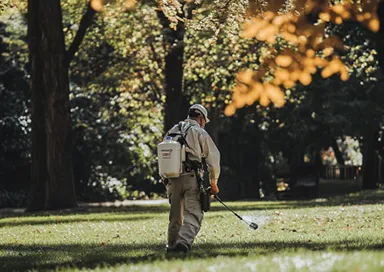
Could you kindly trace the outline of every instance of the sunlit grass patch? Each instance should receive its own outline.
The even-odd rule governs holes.
[[[195,241],[192,251],[186,260],[167,260],[164,249],[166,242],[168,215],[168,205],[144,206],[66,211],[62,212],[47,212],[36,214],[8,214],[0,219],[0,271],[34,269],[38,270],[51,269],[67,270],[138,271],[359,271],[384,271],[384,208],[382,190],[368,193],[362,193],[331,200],[257,202],[251,201],[225,202],[247,220],[254,221],[261,227],[257,230],[253,230],[218,203],[213,203],[212,210],[205,215],[202,228]]]

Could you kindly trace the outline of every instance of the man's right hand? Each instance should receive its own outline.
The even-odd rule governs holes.
[[[219,194],[219,189],[217,185],[217,180],[211,179],[210,185],[211,183],[211,188],[210,193],[213,195],[217,194],[218,192]]]

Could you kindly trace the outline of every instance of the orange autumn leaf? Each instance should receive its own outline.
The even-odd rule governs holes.
[[[235,111],[236,113],[236,107],[232,104],[228,104],[230,105],[227,105],[224,111],[224,113],[226,116],[230,116],[234,115]]]
[[[270,101],[267,93],[265,91],[261,93],[259,101],[261,105],[265,107],[269,105]]]
[[[369,29],[373,31],[374,32],[378,32],[380,28],[380,21],[377,19],[374,19],[370,20],[368,25]]]
[[[125,0],[123,4],[123,6],[127,9],[133,9],[135,7],[136,1],[137,0]]]
[[[101,10],[103,7],[103,1],[101,0],[91,0],[91,3],[90,4],[93,10],[95,10],[97,12],[101,11]]]
[[[302,72],[299,77],[299,81],[305,86],[309,85],[312,81],[312,77],[310,73]]]
[[[334,50],[332,47],[328,47],[324,49],[323,48],[323,53],[325,57],[327,57],[333,54]]]
[[[278,56],[277,56],[275,60],[276,64],[282,67],[287,67],[291,65],[293,61],[293,60],[291,56],[284,55],[280,55]]]
[[[274,103],[274,105],[278,107],[282,107],[285,103],[285,96],[281,89],[278,87],[272,84],[268,83],[266,83],[264,89],[265,87],[265,92],[268,96],[270,100]]]
[[[252,82],[252,78],[254,73],[253,72],[251,69],[246,69],[241,71],[240,71],[237,77],[237,80],[243,83],[248,84]]]

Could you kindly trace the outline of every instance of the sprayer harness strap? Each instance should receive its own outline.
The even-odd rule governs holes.
[[[189,149],[190,147],[187,142],[186,139],[187,134],[188,130],[194,125],[189,125],[185,131],[183,135],[182,128],[182,123],[181,121],[178,125],[178,126],[180,133],[179,132],[173,133],[169,133],[168,136],[172,137],[172,138],[177,136],[181,136],[182,142],[181,144],[185,144]]]

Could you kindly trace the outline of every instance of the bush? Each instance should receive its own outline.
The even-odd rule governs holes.
[[[25,207],[27,204],[27,200],[28,196],[27,192],[23,191],[15,192],[11,192],[4,190],[0,190],[0,208],[10,207],[14,208],[19,207]]]

